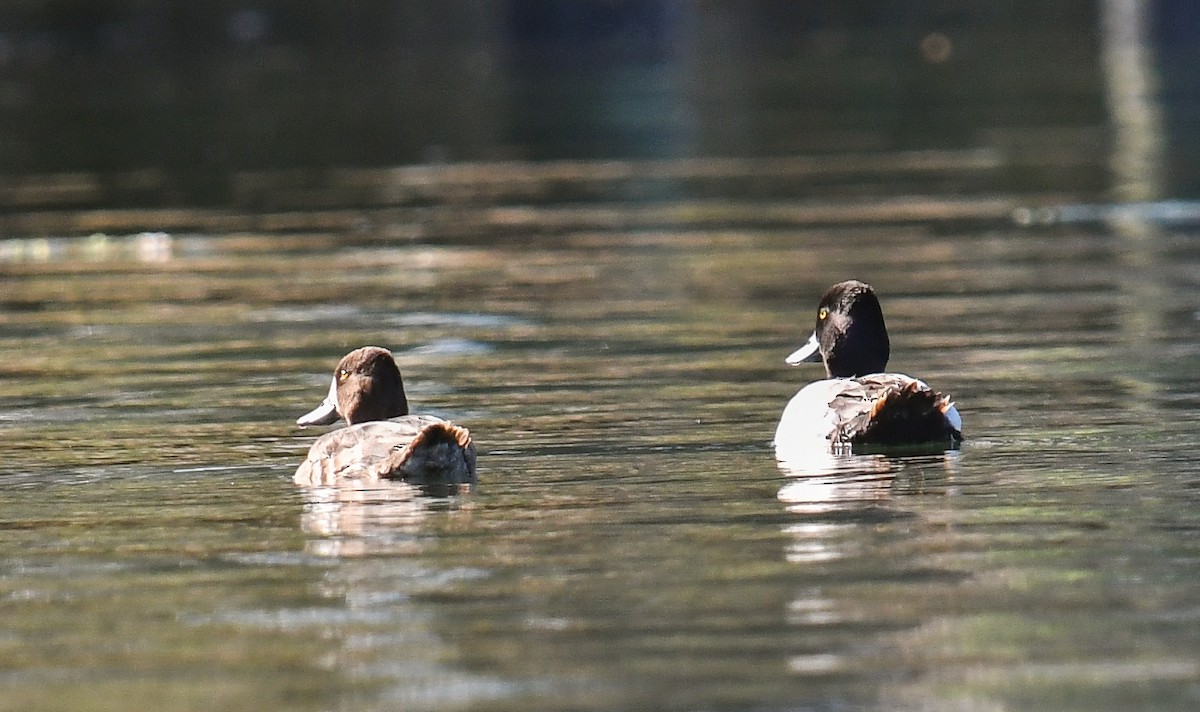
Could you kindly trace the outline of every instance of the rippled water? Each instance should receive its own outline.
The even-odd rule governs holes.
[[[778,203],[686,201],[657,208],[612,202],[581,216],[569,205],[475,212],[470,233],[417,240],[381,212],[359,229],[243,231],[7,242],[0,265],[0,432],[7,457],[0,466],[0,709],[719,709],[1192,710],[1200,703],[1200,472],[1196,440],[1200,244],[1186,225],[1143,233],[1095,223],[1018,226],[1004,198],[982,198],[967,215],[937,195],[907,202],[888,199],[863,212],[820,202],[783,212]],[[808,331],[816,298],[828,284],[855,276],[879,290],[893,336],[892,368],[921,376],[958,401],[968,438],[960,452],[939,457],[857,458],[798,473],[777,469],[769,442],[785,401],[818,372],[782,362]],[[289,478],[315,434],[291,424],[320,398],[338,356],[363,343],[395,349],[415,407],[468,424],[479,443],[480,491],[465,501],[418,498],[401,485],[301,490]]]

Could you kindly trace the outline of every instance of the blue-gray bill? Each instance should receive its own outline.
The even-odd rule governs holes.
[[[821,362],[820,347],[815,330],[804,345],[792,353],[785,359],[787,364],[792,365],[797,365],[804,363]]]
[[[333,379],[328,393],[324,400],[314,409],[297,419],[296,424],[302,428],[312,425],[331,425],[341,417],[337,410],[337,380]]]

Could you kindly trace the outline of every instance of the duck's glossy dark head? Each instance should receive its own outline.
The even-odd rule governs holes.
[[[884,371],[890,354],[890,345],[886,327],[879,302],[870,286],[859,281],[851,280],[832,285],[823,295],[818,306],[815,330],[807,343],[787,358],[789,364],[823,361],[829,378],[857,377]]]
[[[327,397],[317,408],[297,420],[299,426],[332,424],[340,417],[350,424],[387,419],[408,414],[408,407],[400,372],[390,352],[384,348],[368,346],[357,349],[344,356],[336,367]]]

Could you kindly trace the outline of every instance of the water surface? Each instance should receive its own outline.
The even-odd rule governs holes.
[[[726,192],[463,206],[413,213],[382,208],[226,215],[221,231],[196,225],[165,234],[10,240],[0,255],[0,431],[7,456],[0,468],[0,685],[3,709],[721,709],[1192,710],[1199,703],[1200,475],[1194,433],[1197,398],[1200,244],[1187,224],[1139,231],[1094,222],[1019,226],[1012,209],[1053,201],[995,193],[880,195],[863,179],[857,201]],[[894,342],[892,365],[952,394],[964,416],[967,441],[959,453],[913,458],[858,458],[799,473],[777,468],[769,442],[786,400],[818,372],[782,364],[811,327],[816,297],[831,283],[855,276],[880,291]],[[420,499],[402,485],[301,489],[289,477],[316,433],[291,424],[321,398],[337,357],[363,343],[395,350],[415,406],[468,425],[479,443],[480,491],[464,500]],[[562,177],[568,192],[596,190]]]

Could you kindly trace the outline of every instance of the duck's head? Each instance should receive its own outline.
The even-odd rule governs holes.
[[[870,286],[859,281],[851,280],[832,285],[823,295],[818,305],[815,328],[807,343],[785,359],[789,365],[796,365],[806,362],[823,362],[829,378],[856,377],[884,371],[890,354],[890,346],[886,327],[878,299]]]
[[[334,371],[332,382],[326,398],[319,406],[296,421],[300,426],[333,424],[340,417],[350,424],[387,419],[408,414],[408,407],[400,372],[390,352],[384,348],[369,346],[354,350],[342,358]]]

